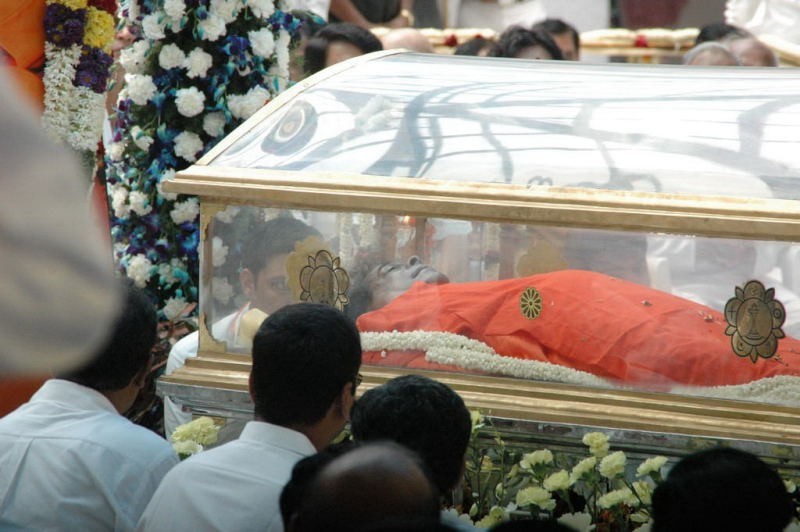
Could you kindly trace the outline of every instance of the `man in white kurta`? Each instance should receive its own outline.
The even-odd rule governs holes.
[[[194,532],[200,530],[263,531],[278,532],[284,530],[279,509],[280,493],[297,461],[325,447],[344,427],[354,400],[361,358],[360,336],[352,320],[333,307],[309,302],[282,307],[266,319],[253,339],[250,393],[254,403],[255,420],[248,423],[238,439],[194,456],[181,463],[165,477],[144,513],[138,528],[147,531]]]
[[[0,530],[131,531],[160,481],[179,460],[168,443],[151,431],[135,425],[121,415],[132,405],[149,372],[152,360],[150,352],[155,342],[157,318],[153,305],[141,290],[127,286],[125,307],[106,346],[89,365],[46,382],[28,402],[0,420]]]

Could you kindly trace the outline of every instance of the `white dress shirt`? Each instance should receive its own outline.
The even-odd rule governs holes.
[[[27,403],[0,420],[0,530],[73,531],[124,531],[133,530],[140,516],[162,478],[179,461],[170,444],[152,432],[131,422],[119,414],[109,400],[97,391],[68,381],[53,379],[47,381]]]
[[[194,532],[198,531],[279,532],[284,529],[279,509],[279,499],[281,491],[290,478],[293,465],[303,457],[313,454],[317,451],[305,435],[287,428],[258,421],[248,422],[239,439],[190,457],[169,472],[157,490],[142,517],[138,529],[144,531]]]

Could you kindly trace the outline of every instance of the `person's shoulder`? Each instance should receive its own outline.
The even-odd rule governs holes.
[[[169,353],[167,363],[164,374],[168,375],[185,364],[186,359],[197,356],[199,345],[199,332],[195,331],[185,336],[176,342],[172,347]]]
[[[165,460],[177,462],[177,456],[167,440],[150,430],[144,427],[135,424],[123,416],[109,416],[103,423],[96,426],[89,443],[95,444],[122,455],[128,460],[144,462],[153,462]]]

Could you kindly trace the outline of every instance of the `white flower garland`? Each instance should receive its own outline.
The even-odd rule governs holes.
[[[612,387],[609,382],[589,373],[545,362],[521,359],[500,355],[485,343],[453,333],[421,331],[403,332],[394,331],[390,332],[361,332],[361,339],[363,351],[378,351],[393,350],[406,351],[410,350],[426,352],[426,361],[456,366],[466,369],[483,371],[494,374],[536,380],[542,380],[607,388]]]
[[[697,396],[752,401],[794,406],[800,405],[800,377],[785,375],[780,375],[738,385],[730,385],[710,387],[684,386],[678,386],[670,390],[674,393]]]

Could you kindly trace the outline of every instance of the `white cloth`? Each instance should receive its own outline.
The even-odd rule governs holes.
[[[0,67],[0,92],[6,98],[0,110],[0,238],[0,374],[46,372],[70,369],[90,358],[105,339],[111,324],[118,314],[121,293],[113,272],[112,250],[91,212],[87,199],[89,176],[83,175],[73,153],[45,138],[39,118],[7,80],[5,69]]]
[[[511,25],[517,24],[528,27],[547,18],[546,12],[540,0],[498,0],[494,2],[486,2],[482,0],[447,0],[447,27],[477,28],[490,28],[499,33]]]
[[[302,9],[311,11],[327,21],[329,12],[330,0],[289,0],[289,9]]]
[[[193,332],[178,341],[170,350],[164,375],[169,375],[185,365],[187,359],[197,357],[199,346],[199,332]],[[238,334],[239,324],[241,317],[249,309],[249,305],[223,318],[212,326],[212,334],[215,339],[226,342],[231,348],[236,348],[236,338]],[[180,405],[172,401],[169,396],[164,396],[164,428],[166,436],[169,437],[179,425],[190,422],[192,418],[191,414],[183,411]],[[219,443],[223,443],[237,437],[245,422],[235,421],[228,421],[220,432]]]
[[[745,28],[758,36],[767,35],[777,36],[787,41],[800,44],[800,0],[728,0],[725,9],[725,18],[727,23]]]
[[[287,428],[253,420],[246,425],[239,439],[193,456],[178,465],[165,477],[142,516],[138,529],[143,531],[170,532],[223,531],[250,532],[281,532],[283,528],[279,507],[280,492],[290,478],[293,465],[303,457],[313,454],[317,451],[305,435]]]
[[[68,381],[53,379],[47,381],[27,403],[0,420],[0,530],[73,531],[124,531],[133,530],[140,516],[162,478],[179,461],[171,445],[151,431],[134,424],[119,414],[109,400],[97,391]]]

